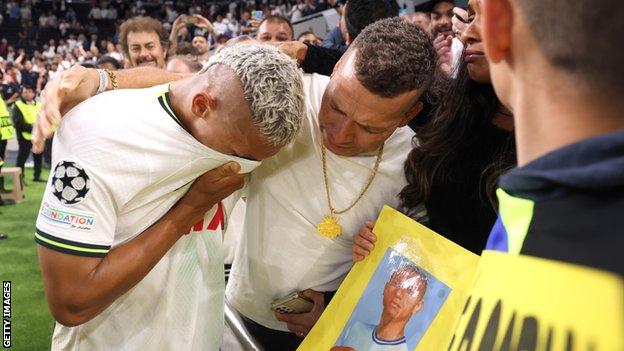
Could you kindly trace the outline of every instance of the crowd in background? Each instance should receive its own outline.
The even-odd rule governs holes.
[[[103,62],[112,62],[116,68],[129,66],[119,42],[119,26],[127,19],[137,16],[148,16],[161,22],[165,30],[175,32],[179,38],[188,37],[189,42],[196,36],[204,36],[210,49],[219,43],[240,35],[256,33],[259,21],[269,16],[280,16],[292,22],[311,14],[331,8],[339,8],[342,4],[341,0],[280,0],[270,3],[255,1],[186,2],[180,1],[123,1],[47,2],[27,0],[19,1],[13,0],[0,3],[0,68],[3,74],[0,78],[3,84],[17,83],[32,86],[39,92],[47,82],[77,63],[87,66],[96,66],[104,56]],[[183,29],[178,26],[180,15],[188,15],[189,21],[183,21]],[[210,23],[210,30],[200,22],[196,25],[196,17]],[[5,87],[3,91],[4,98],[10,98],[12,90]]]

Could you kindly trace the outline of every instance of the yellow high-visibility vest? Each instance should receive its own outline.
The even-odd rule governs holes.
[[[25,122],[33,127],[36,120],[36,116],[41,106],[37,101],[34,105],[30,105],[25,103],[20,100],[14,102],[16,106],[22,114]],[[26,140],[32,140],[32,135],[28,132],[22,132],[22,137]]]
[[[9,117],[9,112],[5,103],[3,99],[0,96],[0,140],[7,140],[15,138],[15,133],[10,116]]]

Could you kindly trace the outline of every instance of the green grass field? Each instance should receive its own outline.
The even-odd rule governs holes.
[[[28,185],[25,189],[26,198],[21,204],[0,206],[0,232],[8,234],[10,238],[0,241],[0,277],[2,281],[10,280],[12,284],[11,296],[12,300],[12,345],[11,349],[18,350],[50,350],[50,340],[54,323],[45,300],[40,271],[38,265],[34,235],[35,223],[43,192],[46,184],[29,181],[33,177],[32,169],[27,168],[25,180]],[[12,186],[10,181],[5,180],[5,185],[8,189]],[[45,169],[42,178],[47,179],[49,172]]]

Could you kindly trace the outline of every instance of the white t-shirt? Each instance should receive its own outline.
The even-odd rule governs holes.
[[[207,171],[232,160],[239,162],[243,172],[250,172],[259,163],[222,154],[203,145],[184,129],[171,109],[166,85],[148,89],[111,91],[94,97],[82,103],[68,113],[58,128],[53,147],[53,169],[45,192],[36,226],[36,242],[48,248],[74,255],[104,257],[109,250],[136,237],[163,216],[186,192],[195,179]],[[225,217],[223,205],[219,204],[209,211],[188,235],[183,236],[136,286],[120,297],[95,318],[77,327],[66,327],[57,323],[52,340],[52,350],[218,350],[222,340],[224,283],[221,244]]]
[[[237,249],[230,278],[226,290],[226,296],[234,308],[245,316],[268,328],[287,331],[286,324],[276,320],[270,308],[270,303],[296,290],[313,289],[317,291],[332,291],[337,289],[352,266],[352,237],[359,232],[366,220],[375,220],[384,204],[396,207],[399,202],[397,195],[406,183],[403,166],[411,147],[412,131],[407,127],[398,129],[386,142],[379,170],[368,191],[352,209],[338,216],[343,234],[334,239],[324,238],[317,233],[316,226],[329,212],[323,178],[321,158],[321,137],[318,120],[322,97],[330,77],[315,75],[304,75],[306,96],[307,118],[295,142],[284,148],[275,156],[264,161],[250,177],[243,235]],[[345,209],[355,200],[365,184],[376,161],[376,156],[345,157],[336,155],[327,149],[327,165],[333,206],[338,209]]]
[[[359,322],[355,322],[347,331],[342,339],[337,344],[337,346],[348,346],[353,348],[357,351],[408,351],[407,345],[405,337],[395,340],[383,340],[378,338],[376,334],[376,326]]]

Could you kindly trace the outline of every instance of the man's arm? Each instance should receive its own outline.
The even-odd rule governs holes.
[[[38,252],[47,300],[54,318],[60,323],[67,326],[75,326],[87,322],[99,314],[118,298],[140,282],[176,242],[195,223],[216,203],[242,187],[244,180],[243,175],[237,174],[240,169],[238,164],[232,162],[208,172],[195,181],[185,196],[158,221],[137,237],[109,251],[104,258],[81,257],[58,252],[39,245]]]
[[[307,73],[316,73],[329,76],[332,73],[335,66],[342,56],[343,52],[339,50],[331,48],[328,48],[307,44],[307,53],[304,60],[301,63],[301,68]]]
[[[282,42],[271,44],[276,46],[282,51],[294,59],[296,59],[298,63],[305,73],[316,73],[324,75],[331,75],[336,64],[344,54],[339,50],[317,46],[297,41],[290,41],[288,42]]]
[[[96,70],[85,68],[79,65],[75,65],[70,70],[66,71],[58,78],[47,84],[41,95],[42,99],[42,107],[37,116],[37,120],[33,133],[33,152],[38,153],[42,152],[45,141],[52,133],[52,127],[60,122],[61,116],[83,101],[96,94],[99,83],[99,76]],[[144,88],[166,83],[187,77],[189,74],[175,73],[152,67],[140,67],[114,72],[120,89]],[[107,90],[113,89],[111,79],[108,80]]]

